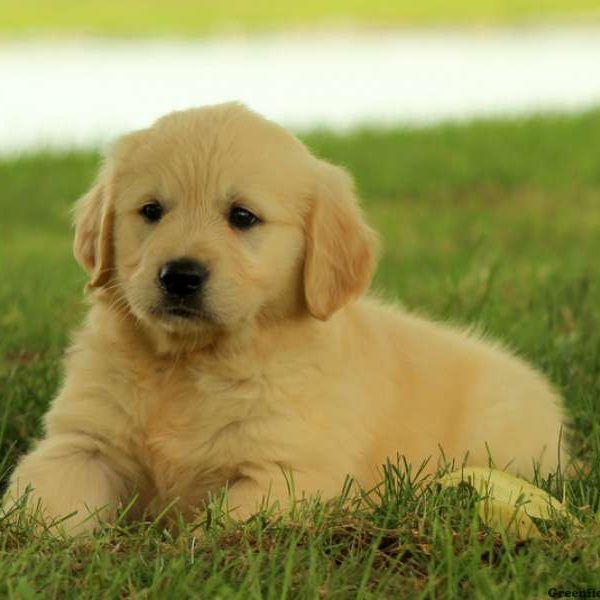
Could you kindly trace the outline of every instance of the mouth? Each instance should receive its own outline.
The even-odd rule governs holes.
[[[210,315],[204,311],[185,306],[180,305],[176,306],[163,306],[152,308],[152,314],[163,318],[174,318],[188,320],[198,320],[211,321]]]

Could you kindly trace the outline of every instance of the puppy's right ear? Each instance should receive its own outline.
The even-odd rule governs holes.
[[[98,182],[81,198],[77,201],[74,211],[74,217],[75,233],[73,251],[76,259],[90,275],[90,280],[86,289],[101,287],[109,281],[113,268],[113,228],[114,214],[109,197],[109,185],[106,178],[100,178]]]

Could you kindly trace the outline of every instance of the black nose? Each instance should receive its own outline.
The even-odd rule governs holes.
[[[202,264],[194,260],[186,258],[182,258],[170,261],[161,266],[158,277],[161,286],[168,294],[179,297],[187,297],[198,293],[202,287],[209,273],[206,267]]]

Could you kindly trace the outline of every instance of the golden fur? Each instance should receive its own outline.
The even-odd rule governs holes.
[[[133,493],[140,494],[135,511],[159,510],[175,500],[190,519],[211,493],[228,487],[229,505],[237,516],[250,515],[265,498],[285,505],[289,500],[286,473],[292,473],[296,496],[318,494],[326,498],[339,493],[347,473],[366,489],[381,481],[381,465],[401,454],[416,466],[430,456],[429,469],[435,469],[442,456],[475,465],[495,464],[530,477],[536,460],[545,474],[558,466],[563,404],[542,376],[512,355],[465,332],[434,323],[363,296],[376,264],[376,236],[365,222],[355,199],[351,179],[344,171],[312,156],[304,145],[280,127],[234,103],[170,114],[148,129],[126,135],[110,150],[94,187],[76,206],[75,256],[90,274],[91,310],[67,355],[65,380],[45,419],[46,437],[17,465],[6,496],[11,502],[31,486],[30,504],[40,501],[47,518],[78,512],[67,522],[70,531],[85,531],[95,525],[88,512],[110,520]],[[159,298],[156,273],[162,263],[184,255],[208,264],[211,272],[202,300],[207,317],[195,320],[157,316],[152,310]],[[234,200],[253,210],[265,222],[247,231],[232,230],[225,216]],[[141,204],[157,197],[166,205],[167,215],[157,224],[147,224],[139,214]]]

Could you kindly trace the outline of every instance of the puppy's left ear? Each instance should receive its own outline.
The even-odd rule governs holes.
[[[73,250],[76,259],[90,275],[90,280],[86,287],[88,289],[101,287],[109,281],[112,274],[114,262],[113,232],[114,214],[109,196],[109,189],[110,185],[106,177],[100,177],[97,183],[83,197],[78,200],[74,210],[74,216],[75,234]]]
[[[353,180],[344,170],[322,161],[318,161],[317,189],[306,225],[306,252],[304,270],[304,289],[307,306],[312,316],[325,321],[335,312],[367,289],[375,268],[377,256],[377,236],[365,221],[354,193]]]

